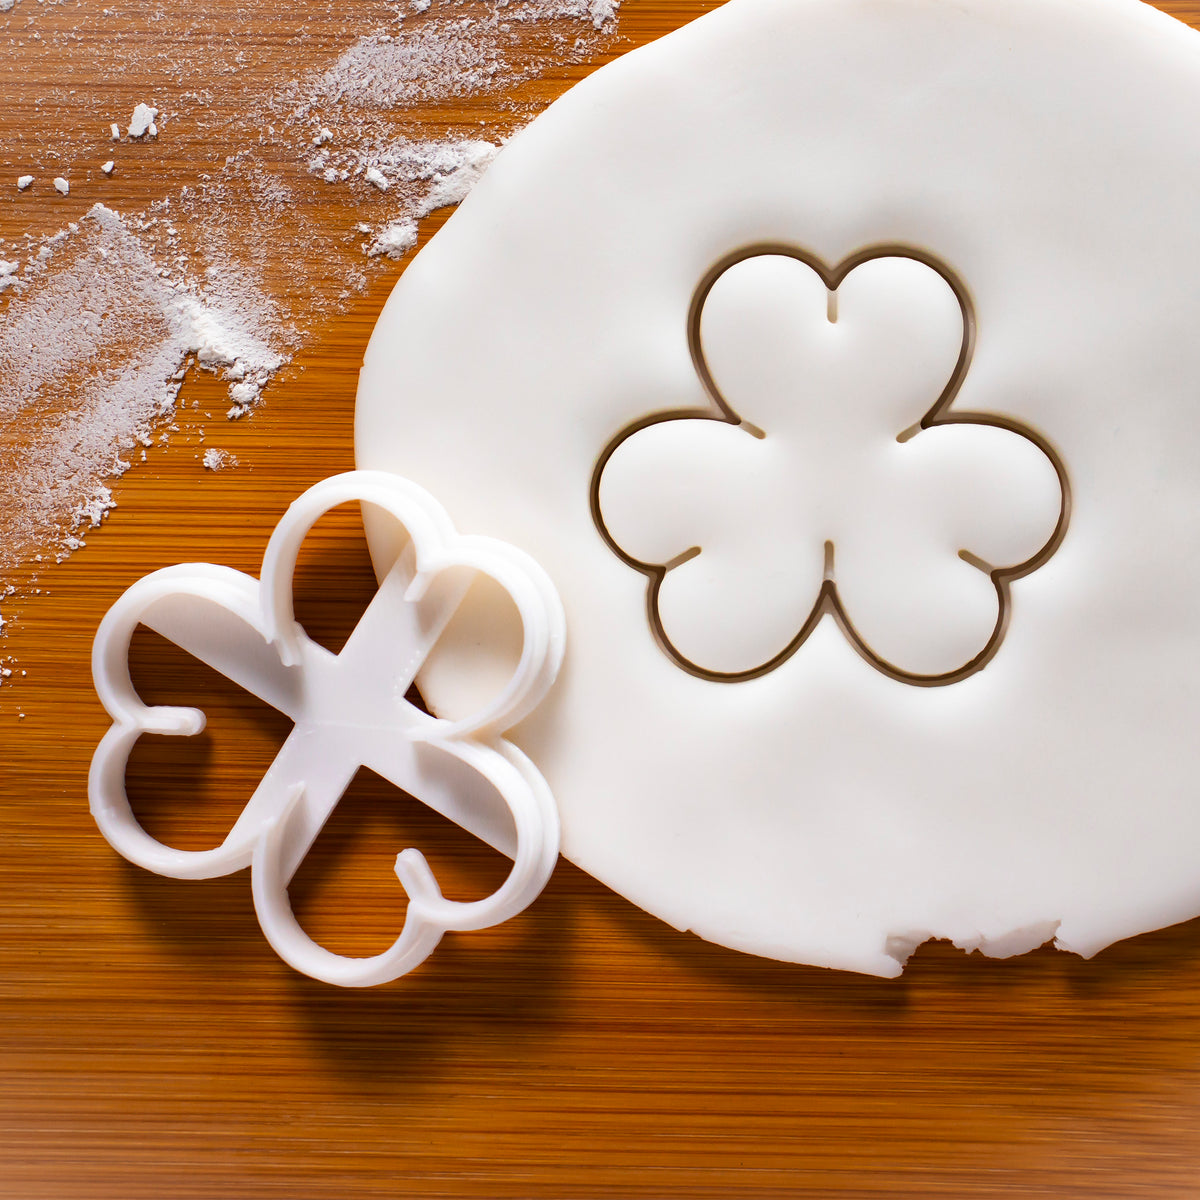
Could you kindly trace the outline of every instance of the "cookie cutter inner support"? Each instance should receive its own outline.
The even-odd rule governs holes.
[[[498,735],[536,705],[557,675],[565,644],[563,608],[547,576],[526,554],[497,541],[458,535],[440,505],[416,486],[381,472],[356,472],[320,483],[292,505],[267,546],[262,584],[236,571],[204,564],[168,568],[135,583],[108,612],[97,634],[93,657],[97,691],[115,721],[94,756],[89,784],[93,814],[106,838],[123,856],[158,873],[184,878],[212,877],[251,865],[256,908],[269,942],[295,968],[332,983],[362,987],[397,977],[424,959],[447,929],[479,929],[519,913],[540,892],[557,859],[559,830],[554,798],[534,765]],[[369,767],[515,860],[511,874],[492,896],[468,904],[445,899],[419,849],[400,854],[395,871],[411,898],[405,926],[390,950],[366,960],[334,955],[311,941],[295,919],[285,889],[360,765]],[[141,732],[190,735],[203,729],[204,715],[195,709],[144,706],[132,686],[126,657],[136,625],[144,623],[289,716],[295,727],[222,845],[195,853],[162,846],[139,826],[123,782],[129,753]],[[310,640],[292,616],[291,580],[301,541],[320,515],[347,500],[369,501],[393,515],[410,532],[410,545],[391,568],[339,656]],[[478,572],[494,577],[514,599],[526,633],[520,662],[501,696],[464,721],[446,721],[423,713],[403,697]]]

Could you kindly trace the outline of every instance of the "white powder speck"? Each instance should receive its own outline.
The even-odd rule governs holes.
[[[17,189],[23,191],[26,189],[34,182],[34,176],[26,174],[19,177],[17,181]]]
[[[134,111],[127,132],[130,137],[141,137],[149,131],[153,137],[157,132],[154,122],[159,110],[155,107],[139,102]]]
[[[60,194],[65,195],[69,194],[70,186],[69,181],[63,177],[59,176],[53,180],[53,186]]]
[[[322,127],[317,135],[313,140],[313,145],[320,146],[332,141],[333,137],[332,131],[326,127]]]
[[[204,468],[210,471],[218,471],[236,466],[238,462],[237,458],[230,452],[213,448],[205,450],[202,461]]]
[[[372,184],[382,191],[388,190],[388,181],[385,175],[375,167],[368,167],[365,173],[365,178],[367,182]]]
[[[110,124],[111,140],[119,141],[121,136],[119,125],[115,123]]]
[[[77,527],[86,520],[91,529],[99,527],[107,513],[117,507],[110,488],[101,484],[97,486],[93,494],[90,498],[76,506],[72,513],[73,526]]]
[[[250,408],[258,399],[261,391],[260,385],[253,381],[245,381],[234,384],[229,390],[230,397],[234,404],[244,409]]]
[[[111,174],[114,168],[115,164],[113,160],[109,160],[103,164],[101,168],[102,172],[107,175]]]
[[[390,258],[399,258],[416,244],[418,237],[417,225],[413,220],[403,219],[388,225],[382,229],[366,251],[370,257],[386,255]],[[369,227],[360,227],[360,232],[369,232]]]
[[[486,141],[470,140],[447,145],[433,161],[432,185],[418,208],[418,215],[425,216],[439,208],[459,204],[479,179],[498,153],[499,147]]]

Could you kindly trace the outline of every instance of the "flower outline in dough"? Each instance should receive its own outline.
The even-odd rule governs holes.
[[[692,676],[719,683],[739,683],[771,673],[795,655],[826,616],[831,616],[858,655],[887,678],[919,687],[942,687],[962,681],[985,668],[997,654],[1005,638],[1012,613],[1012,584],[1042,567],[1058,551],[1066,535],[1071,515],[1071,488],[1065,464],[1052,443],[1036,429],[1012,417],[991,411],[957,410],[952,407],[969,372],[977,339],[974,302],[963,280],[939,258],[920,249],[900,244],[880,244],[857,250],[831,268],[817,255],[787,243],[756,243],[729,254],[708,271],[693,294],[687,321],[688,344],[694,369],[710,401],[708,406],[661,410],[631,421],[608,442],[593,468],[589,496],[593,522],[606,545],[623,564],[647,577],[646,612],[654,638],[673,663]],[[1059,512],[1051,534],[1036,551],[1013,565],[993,566],[960,549],[959,558],[987,575],[995,592],[997,615],[989,636],[979,651],[955,669],[926,673],[905,669],[874,650],[854,624],[839,591],[833,568],[834,544],[825,540],[825,573],[813,605],[795,635],[778,652],[755,666],[738,670],[716,670],[705,667],[682,652],[669,635],[660,610],[660,594],[669,573],[703,552],[697,545],[665,562],[644,561],[627,551],[608,527],[601,503],[601,480],[614,455],[631,439],[651,427],[679,421],[712,421],[735,427],[758,439],[767,435],[740,414],[721,391],[710,369],[701,339],[701,317],[707,300],[718,280],[733,267],[762,255],[792,258],[817,274],[832,298],[854,269],[880,259],[906,259],[932,269],[952,291],[962,317],[962,338],[957,360],[944,387],[917,423],[899,432],[895,440],[902,443],[936,427],[967,425],[991,427],[1026,439],[1049,460],[1059,485]]]

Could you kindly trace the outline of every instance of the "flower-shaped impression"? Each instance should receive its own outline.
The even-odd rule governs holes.
[[[166,568],[135,583],[110,609],[97,632],[93,655],[95,687],[113,722],[95,752],[88,782],[92,813],[109,843],[126,858],[157,873],[187,879],[208,878],[251,866],[254,903],[265,935],[282,958],[307,975],[343,986],[366,986],[395,979],[426,959],[445,931],[482,929],[517,914],[539,894],[557,859],[559,840],[557,810],[547,785],[533,764],[500,734],[533,709],[556,678],[564,647],[564,619],[559,598],[544,571],[523,552],[493,539],[460,535],[432,496],[405,480],[382,472],[355,472],[318,483],[294,503],[277,526],[265,553],[261,583],[237,571],[202,563]],[[139,623],[153,629],[292,718],[295,726],[223,843],[210,851],[182,851],[158,843],[140,826],[130,807],[124,780],[129,754],[141,734],[194,735],[204,729],[204,714],[196,709],[146,706],[133,688],[128,669],[129,640]],[[286,892],[289,882],[360,766],[366,766],[515,860],[508,878],[491,897],[468,903],[446,900],[422,853],[413,847],[400,852],[394,869],[410,899],[403,928],[391,948],[369,959],[339,956],[314,943],[296,921]],[[307,637],[293,617],[292,578],[302,538],[325,511],[350,501],[365,501],[401,523],[409,540],[339,655]],[[524,630],[522,655],[510,680],[492,702],[465,720],[433,718],[404,699],[409,686],[477,574],[490,576],[511,597]]]
[[[697,290],[688,324],[693,360],[712,407],[656,412],[629,425],[605,448],[592,477],[592,506],[598,530],[621,560],[647,576],[649,624],[663,648],[682,669],[715,681],[736,682],[771,671],[795,653],[824,616],[832,617],[860,656],[891,678],[926,687],[954,683],[985,667],[1001,645],[1010,618],[1012,583],[1045,563],[1063,541],[1070,511],[1066,469],[1047,440],[1009,415],[955,410],[953,404],[970,369],[976,321],[968,291],[951,271],[928,255],[898,246],[864,250],[833,268],[798,250],[771,246],[750,248],[718,264]]]

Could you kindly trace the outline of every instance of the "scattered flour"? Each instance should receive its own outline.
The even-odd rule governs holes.
[[[464,96],[498,90],[539,74],[572,54],[565,38],[555,57],[531,55],[524,48],[529,40],[528,27],[540,24],[585,21],[598,31],[615,23],[619,0],[499,0],[495,3],[447,4],[426,17],[431,4],[412,5],[413,12],[424,16],[417,25],[361,35],[325,72],[305,85],[301,110],[329,106],[394,108],[441,102]]]
[[[83,545],[81,529],[97,527],[113,504],[109,482],[130,467],[129,452],[151,444],[153,432],[171,422],[187,361],[212,371],[230,370],[263,381],[284,359],[269,342],[272,332],[247,318],[256,310],[242,298],[202,289],[165,275],[145,246],[116,213],[97,204],[72,233],[57,241],[22,286],[26,293],[0,323],[0,428],[11,432],[36,425],[40,436],[27,444],[16,438],[5,447],[6,470],[0,480],[0,569],[9,568],[34,549],[49,546],[58,557]]]
[[[278,367],[302,344],[313,317],[342,311],[347,298],[367,287],[369,263],[402,257],[416,245],[420,219],[462,199],[486,169],[503,141],[534,113],[510,97],[515,86],[600,50],[613,32],[618,5],[609,0],[314,0],[302,10],[282,10],[267,0],[243,0],[221,31],[198,25],[183,0],[164,0],[153,12],[106,28],[106,39],[85,39],[57,27],[40,45],[61,56],[63,79],[91,79],[90,111],[113,111],[129,93],[154,94],[171,119],[186,115],[211,152],[212,167],[179,183],[143,210],[118,213],[100,204],[58,231],[0,240],[0,441],[7,465],[0,486],[0,597],[13,573],[78,549],[114,506],[113,482],[177,429],[177,403],[189,369],[216,372],[229,386],[228,418],[248,416]],[[81,99],[66,85],[13,116],[28,128],[69,130]],[[61,171],[54,184],[67,195],[67,168],[95,150],[95,135],[64,135],[41,141],[42,172]],[[244,50],[265,27],[298,47],[292,77],[272,78]],[[130,139],[153,139],[164,109],[139,102],[126,128]],[[322,188],[323,228],[294,220],[311,188]],[[280,260],[291,268],[287,295],[268,295],[261,281],[277,273]],[[233,455],[210,448],[202,456],[209,471],[237,464]],[[325,42],[310,36],[308,21],[318,11],[327,13]],[[20,69],[19,43],[9,38],[9,76]],[[469,106],[487,95],[501,98],[480,110],[488,119],[477,119]],[[43,206],[23,206],[36,231]],[[22,192],[35,181],[26,174],[17,180]],[[31,23],[47,10],[29,5]],[[12,9],[16,0],[0,0],[0,14]]]

